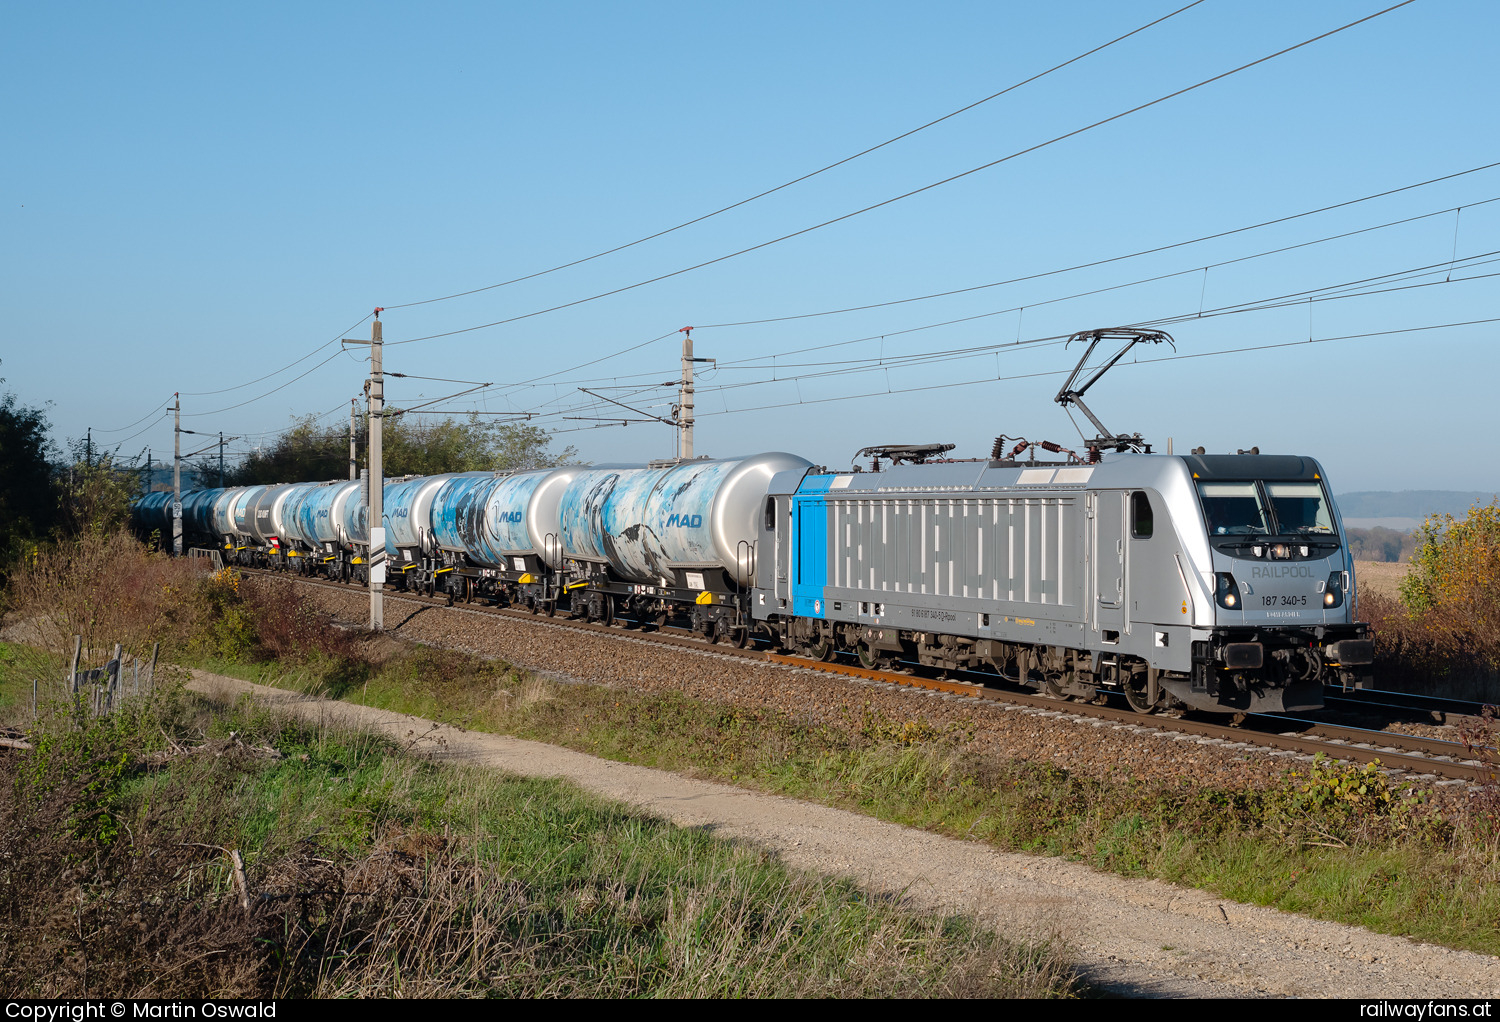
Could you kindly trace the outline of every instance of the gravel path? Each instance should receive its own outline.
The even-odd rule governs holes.
[[[564,778],[603,797],[630,804],[673,821],[772,849],[793,867],[849,876],[868,889],[899,892],[916,911],[949,910],[971,914],[1010,934],[1057,932],[1071,943],[1084,976],[1110,991],[1137,996],[1286,996],[1370,998],[1471,998],[1500,996],[1500,959],[1425,945],[1345,926],[1217,899],[1204,892],[1103,874],[1080,864],[1010,853],[877,821],[857,814],[606,760],[557,747],[444,726],[387,711],[338,703],[196,671],[192,688],[224,699],[246,691],[303,717],[375,727],[398,738],[426,735],[417,747],[446,761],[495,767],[523,775]]]

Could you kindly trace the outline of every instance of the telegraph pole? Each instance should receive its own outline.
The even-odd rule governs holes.
[[[713,358],[694,358],[691,334],[693,327],[683,327],[678,331],[684,335],[682,351],[682,374],[679,384],[679,396],[674,418],[679,432],[678,455],[679,460],[691,460],[694,456],[693,430],[695,417],[694,398],[694,362],[715,362]]]
[[[679,389],[679,440],[678,459],[683,460],[691,460],[693,455],[694,399],[693,366],[693,344],[691,336],[692,327],[684,327],[679,330],[683,335],[682,358],[682,377]]]
[[[383,512],[383,460],[382,437],[383,393],[382,355],[382,324],[378,317],[381,310],[377,308],[372,326],[371,345],[371,379],[369,413],[370,524],[369,570],[371,603],[370,626],[371,631],[383,631],[383,607],[382,590],[386,567],[386,545]]]
[[[224,437],[222,431],[219,431],[219,449],[219,488],[224,488]]]
[[[368,385],[368,483],[369,541],[366,559],[370,586],[370,631],[383,631],[383,608],[382,591],[386,568],[386,532],[383,522],[383,465],[382,442],[383,388],[382,361],[382,324],[378,317],[383,308],[375,308],[370,341],[345,339],[344,343],[369,344],[371,352],[371,370]]]
[[[89,427],[88,430],[86,444],[86,467],[92,467],[91,454],[92,454],[91,427]]]
[[[357,398],[351,398],[351,404],[349,428],[349,477],[351,481],[357,479],[356,434],[356,420]]]
[[[183,552],[181,472],[181,461],[180,394],[174,393],[174,500],[172,512],[173,552],[175,556],[181,556]]]

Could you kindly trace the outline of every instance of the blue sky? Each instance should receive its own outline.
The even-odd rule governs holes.
[[[48,402],[56,434],[170,453],[171,421],[152,412],[182,390],[185,428],[240,436],[239,451],[308,412],[343,420],[366,372],[358,357],[327,348],[266,381],[243,387],[342,336],[368,336],[367,313],[531,274],[676,225],[816,169],[977,100],[1182,6],[1168,3],[948,4],[504,4],[16,5],[0,46],[0,376],[25,404]],[[675,439],[666,425],[581,429],[604,412],[576,388],[587,385],[665,415],[669,391],[630,389],[676,377],[679,327],[694,324],[697,354],[722,361],[700,380],[697,450],[717,456],[780,448],[835,466],[869,443],[951,442],[979,457],[1000,432],[1074,444],[1079,435],[1051,399],[1078,350],[1034,341],[1094,327],[1171,318],[1180,360],[1122,366],[1091,391],[1089,403],[1109,427],[1217,451],[1253,446],[1320,457],[1337,489],[1500,488],[1489,448],[1498,323],[1411,330],[1500,317],[1491,253],[1499,243],[1500,168],[1156,255],[895,307],[740,327],[706,327],[877,303],[1022,277],[1259,223],[1494,162],[1493,3],[1423,0],[1183,96],[892,205],[656,284],[500,326],[387,348],[388,370],[498,385],[445,407],[530,411],[593,462],[670,456]],[[754,246],[1049,140],[1379,10],[1385,3],[1205,2],[1127,41],[840,168],[668,236],[524,283],[384,314],[387,343],[523,316]],[[1227,315],[1201,313],[1387,275],[1404,290]],[[464,385],[406,379],[388,386],[395,406],[441,397]]]

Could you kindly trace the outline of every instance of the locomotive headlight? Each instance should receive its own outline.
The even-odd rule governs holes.
[[[1290,546],[1286,544],[1275,544],[1270,547],[1270,555],[1272,559],[1282,560],[1289,559],[1292,555]]]
[[[1216,573],[1216,602],[1226,609],[1238,609],[1241,599],[1238,585],[1232,574],[1225,572]]]
[[[1343,585],[1343,572],[1331,572],[1322,596],[1325,609],[1333,609],[1341,606],[1344,598]]]

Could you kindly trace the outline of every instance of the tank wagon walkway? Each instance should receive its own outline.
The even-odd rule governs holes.
[[[1070,943],[1081,971],[1092,982],[1118,995],[1159,997],[1272,996],[1375,998],[1483,998],[1500,996],[1500,959],[1416,943],[1405,939],[1215,898],[1206,892],[1100,873],[1076,862],[1008,853],[831,808],[588,756],[565,748],[435,724],[425,719],[300,694],[196,671],[191,688],[219,699],[247,693],[295,714],[324,721],[338,719],[403,738],[412,733],[432,736],[422,747],[443,761],[498,768],[523,776],[562,778],[605,798],[631,805],[676,823],[767,848],[793,868],[849,876],[866,889],[901,893],[912,909],[957,911],[980,918],[1005,934],[1059,933]]]

